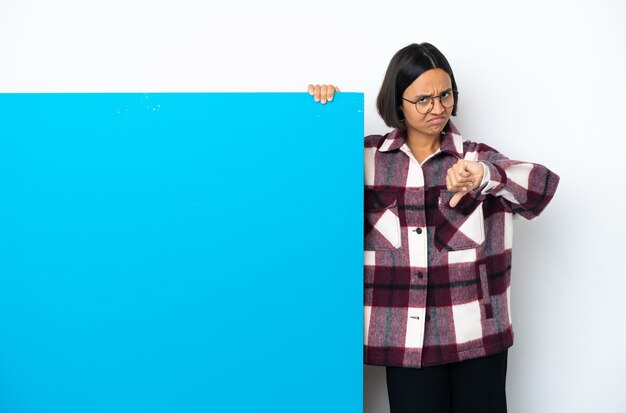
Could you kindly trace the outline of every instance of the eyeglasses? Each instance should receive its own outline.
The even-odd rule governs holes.
[[[442,106],[447,109],[454,107],[457,96],[459,92],[453,90],[449,90],[444,92],[438,96],[419,96],[416,101],[412,101],[403,97],[402,99],[415,105],[416,110],[421,114],[427,114],[433,110],[434,106],[434,99],[439,99]]]

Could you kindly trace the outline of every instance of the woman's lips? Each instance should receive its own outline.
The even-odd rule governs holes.
[[[444,117],[434,117],[427,121],[427,123],[436,124],[440,124],[445,122],[446,120],[446,118]]]

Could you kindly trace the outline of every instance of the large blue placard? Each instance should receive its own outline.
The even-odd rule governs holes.
[[[4,413],[271,412],[362,412],[362,180],[363,94],[341,92],[331,104],[319,105],[306,93],[165,94],[0,94],[0,411]]]

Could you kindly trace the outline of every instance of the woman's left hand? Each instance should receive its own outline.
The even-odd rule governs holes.
[[[334,95],[336,92],[340,92],[339,87],[335,86],[331,84],[325,85],[327,84],[320,85],[318,84],[314,85],[309,83],[308,88],[309,94],[314,97],[315,102],[320,102],[324,104],[333,100]]]
[[[455,207],[463,196],[470,192],[481,184],[484,173],[483,165],[478,162],[461,159],[454,165],[448,169],[446,179],[446,186],[449,191],[456,192],[450,201],[450,206]]]

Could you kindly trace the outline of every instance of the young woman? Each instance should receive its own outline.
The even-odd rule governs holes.
[[[386,366],[388,395],[392,413],[506,412],[505,384],[508,348],[514,343],[509,306],[513,214],[529,219],[536,217],[551,201],[560,178],[542,165],[512,160],[487,145],[464,140],[449,118],[457,112],[459,93],[451,67],[442,53],[430,43],[410,45],[398,51],[389,64],[377,101],[377,109],[385,123],[395,129],[388,134],[368,136],[365,141],[364,357],[367,364]],[[331,85],[309,85],[309,93],[322,103],[332,100],[337,88]]]

